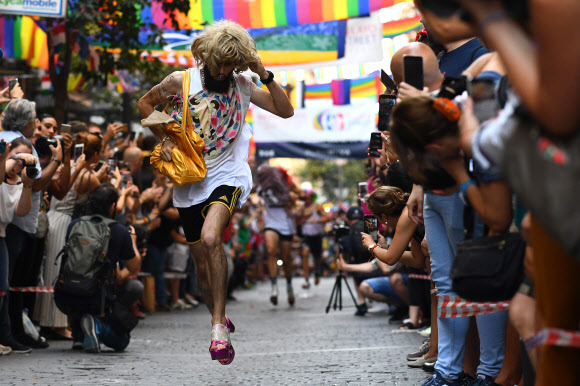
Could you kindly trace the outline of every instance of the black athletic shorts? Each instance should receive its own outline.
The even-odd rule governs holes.
[[[294,235],[284,235],[282,234],[278,231],[272,228],[266,228],[265,227],[264,232],[269,230],[274,232],[278,234],[280,242],[281,241],[287,241],[285,242],[291,241],[289,242],[293,241]]]
[[[218,187],[213,191],[208,199],[201,203],[185,208],[177,208],[181,218],[186,239],[189,244],[194,244],[200,241],[202,227],[206,217],[209,207],[213,204],[221,204],[227,207],[231,216],[236,208],[241,192],[241,188],[223,185]]]
[[[322,258],[322,242],[323,240],[321,235],[316,235],[318,236],[303,236],[303,246],[309,248],[312,255],[315,260],[318,260]]]

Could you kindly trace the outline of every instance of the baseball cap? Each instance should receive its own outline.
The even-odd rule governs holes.
[[[347,218],[347,219],[351,220],[358,219],[362,219],[363,217],[363,212],[361,208],[357,206],[354,206],[350,207],[346,214]]]

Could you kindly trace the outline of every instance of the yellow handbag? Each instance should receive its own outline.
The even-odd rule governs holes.
[[[207,169],[202,151],[204,146],[204,140],[194,131],[188,102],[189,98],[190,72],[186,70],[182,72],[183,101],[182,122],[181,127],[174,119],[163,113],[155,112],[149,117],[145,121],[149,120],[148,126],[154,123],[150,120],[161,119],[167,136],[174,140],[177,146],[172,149],[172,161],[163,161],[160,156],[161,144],[157,145],[151,154],[150,159],[151,164],[155,167],[163,174],[169,178],[175,186],[181,186],[201,181],[206,177]]]

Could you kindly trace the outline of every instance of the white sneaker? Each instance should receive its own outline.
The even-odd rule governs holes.
[[[277,285],[272,285],[271,289],[271,293],[270,300],[273,305],[277,305],[278,301],[278,289]]]
[[[0,355],[7,355],[11,353],[13,349],[7,346],[0,345]]]

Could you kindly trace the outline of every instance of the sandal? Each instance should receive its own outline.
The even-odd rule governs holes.
[[[419,323],[416,327],[413,323],[412,324],[410,321],[406,322],[398,329],[403,331],[410,330],[416,330],[420,328],[421,327]]]
[[[225,325],[217,324],[213,326],[211,332],[211,344],[209,349],[212,360],[218,360],[221,364],[225,365],[229,364],[233,361],[235,354],[230,339],[229,335],[230,331]],[[218,346],[223,346],[222,348],[218,348]]]

